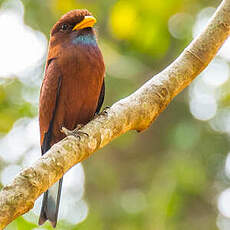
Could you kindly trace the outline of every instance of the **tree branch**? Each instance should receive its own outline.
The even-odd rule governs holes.
[[[224,0],[217,10],[215,14],[206,28],[183,52],[173,63],[146,83],[133,94],[115,103],[108,111],[106,116],[101,115],[82,128],[82,131],[88,133],[90,136],[82,136],[81,140],[71,136],[67,137],[63,140],[56,144],[44,155],[31,166],[23,170],[20,174],[16,176],[12,183],[4,187],[0,193],[0,229],[2,229],[14,219],[30,210],[33,206],[35,200],[53,184],[61,178],[65,172],[79,162],[84,160],[97,150],[101,148],[110,142],[115,138],[130,130],[135,130],[142,131],[149,127],[151,124],[173,99],[180,92],[208,65],[230,33],[230,0]]]

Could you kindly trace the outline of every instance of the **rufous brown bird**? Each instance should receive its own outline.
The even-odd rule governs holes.
[[[96,20],[88,10],[72,10],[60,18],[51,30],[48,54],[46,64],[44,77],[40,93],[39,116],[41,152],[44,154],[50,149],[50,147],[65,137],[61,130],[62,126],[73,131],[79,124],[83,125],[90,121],[101,108],[104,98],[105,91],[104,78],[105,69],[103,57],[97,43],[95,31],[93,27]],[[53,227],[56,226],[61,193],[62,182],[63,178],[44,193],[39,221],[39,225],[43,224],[46,220],[50,221]]]

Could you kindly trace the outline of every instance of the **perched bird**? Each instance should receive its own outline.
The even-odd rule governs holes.
[[[51,30],[48,54],[46,64],[44,77],[40,93],[39,114],[41,153],[44,154],[49,150],[52,145],[63,139],[65,135],[60,131],[63,126],[70,130],[74,129],[80,124],[84,125],[92,119],[96,113],[98,113],[103,103],[105,90],[104,81],[105,66],[102,55],[97,43],[95,31],[93,27],[96,22],[96,20],[89,11],[76,9],[69,12],[60,18]],[[39,225],[43,224],[46,220],[50,221],[53,227],[56,226],[61,193],[62,179],[47,190],[44,194],[39,221]]]

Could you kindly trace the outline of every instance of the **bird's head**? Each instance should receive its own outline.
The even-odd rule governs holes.
[[[96,20],[89,11],[85,9],[84,10],[76,9],[78,10],[73,10],[67,13],[61,17],[53,27],[51,31],[51,42],[56,43],[63,42],[63,40],[67,40],[71,39],[72,41],[76,43],[81,41],[83,36],[92,36],[94,39],[95,33],[93,27],[96,22]],[[78,40],[76,39],[79,38]]]

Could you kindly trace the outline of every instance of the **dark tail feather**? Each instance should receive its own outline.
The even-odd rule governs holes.
[[[58,182],[51,187],[44,193],[41,211],[39,221],[39,225],[41,225],[47,220],[49,220],[54,228],[55,228],[57,223],[58,213],[60,201],[62,184],[63,178],[61,178]]]

